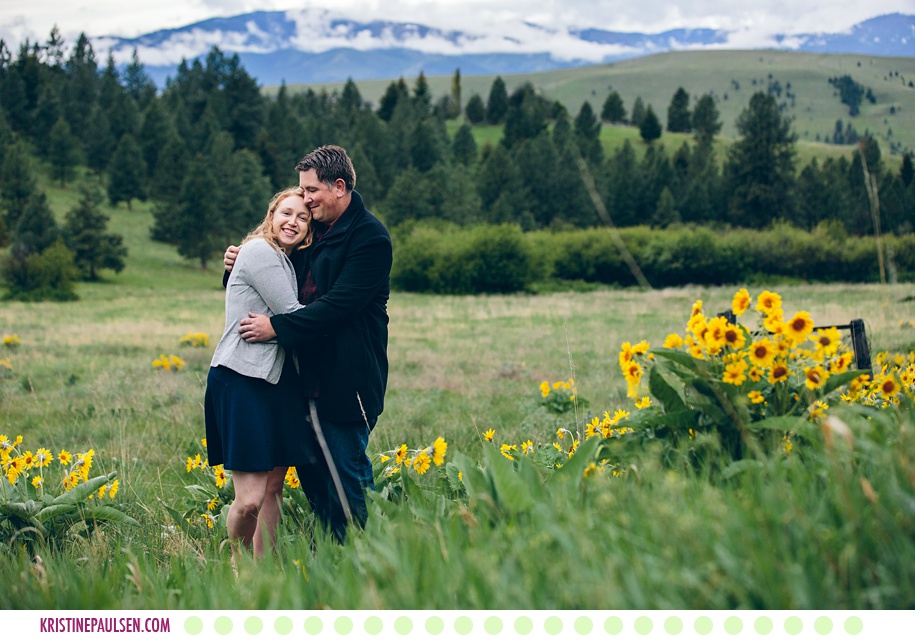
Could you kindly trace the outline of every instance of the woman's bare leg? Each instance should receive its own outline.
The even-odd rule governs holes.
[[[257,520],[257,524],[253,539],[253,548],[255,557],[262,557],[268,551],[272,551],[274,547],[281,515],[282,505],[282,493],[287,467],[277,467],[267,473],[264,496]]]
[[[255,534],[258,524],[258,519],[264,500],[267,483],[268,472],[247,472],[233,471],[232,477],[235,491],[235,499],[230,508],[226,523],[230,541],[239,539],[243,547],[250,549],[255,538]]]

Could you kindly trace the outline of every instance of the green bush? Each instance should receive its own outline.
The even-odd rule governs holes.
[[[880,276],[875,238],[849,236],[839,224],[823,223],[809,233],[782,221],[765,230],[729,229],[679,225],[664,229],[633,227],[616,230],[600,228],[522,233],[516,225],[465,227],[426,224],[401,227],[392,279],[401,290],[462,294],[511,292],[525,290],[552,291],[547,282],[632,286],[638,282],[618,247],[621,241],[651,285],[658,288],[688,285],[726,285],[758,281],[879,282]],[[904,281],[915,277],[915,234],[883,237],[887,274]]]
[[[15,247],[3,262],[1,277],[8,290],[5,298],[23,301],[70,301],[78,299],[74,289],[74,284],[79,277],[79,271],[75,265],[73,255],[62,241],[58,241],[40,253],[27,253],[18,251]]]
[[[461,228],[449,225],[417,225],[399,232],[392,272],[392,283],[395,288],[407,291],[456,294],[507,293],[522,291],[545,276],[548,260],[536,254],[531,240],[516,225],[502,224]]]

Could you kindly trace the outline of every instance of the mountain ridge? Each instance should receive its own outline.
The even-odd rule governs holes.
[[[765,41],[768,46],[746,46],[738,32],[703,28],[682,28],[653,33],[611,31],[592,26],[573,29],[549,28],[527,22],[508,25],[501,32],[445,30],[413,22],[372,21],[360,22],[321,8],[295,12],[259,11],[228,17],[211,18],[179,28],[154,31],[134,38],[111,36],[93,37],[94,47],[111,52],[119,64],[127,64],[134,48],[156,85],[163,86],[182,60],[189,61],[205,55],[215,46],[227,53],[237,53],[242,64],[261,85],[302,84],[415,76],[422,70],[427,76],[449,74],[459,67],[463,75],[525,73],[611,62],[669,51],[713,49],[761,49],[912,57],[915,53],[915,15],[896,13],[869,18],[844,33],[774,34]]]

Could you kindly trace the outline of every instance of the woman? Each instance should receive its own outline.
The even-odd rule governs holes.
[[[245,238],[227,283],[225,330],[212,358],[205,395],[205,421],[210,465],[222,464],[233,473],[235,497],[226,522],[230,540],[239,540],[257,556],[264,556],[265,545],[273,548],[280,519],[282,490],[287,467],[311,463],[313,457],[303,433],[306,411],[294,359],[287,356],[277,342],[246,343],[237,330],[240,320],[252,312],[271,315],[293,311],[302,307],[297,300],[295,272],[289,258],[293,251],[306,249],[312,242],[311,215],[305,205],[302,188],[294,187],[277,193],[270,204],[264,221]]]

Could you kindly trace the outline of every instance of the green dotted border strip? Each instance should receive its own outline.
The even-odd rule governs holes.
[[[188,637],[215,638],[304,638],[479,638],[606,637],[629,638],[713,638],[820,637],[857,639],[880,638],[882,633],[880,621],[865,623],[865,619],[881,615],[875,612],[808,612],[778,614],[767,612],[485,612],[310,612],[238,612],[234,615],[216,612],[196,612],[179,620],[180,629],[172,628]]]

